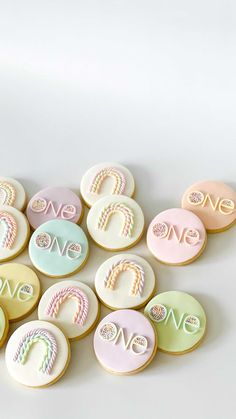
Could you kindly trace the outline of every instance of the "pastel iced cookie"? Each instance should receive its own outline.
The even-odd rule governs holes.
[[[196,348],[201,342],[204,336],[206,328],[206,317],[203,309],[199,302],[190,295],[183,292],[175,291],[168,291],[160,294],[154,297],[147,305],[144,312],[147,317],[152,321],[158,335],[158,348],[163,351],[173,354],[182,354],[190,351]]]
[[[9,321],[18,321],[30,314],[36,306],[38,302],[40,294],[40,283],[38,278],[34,271],[27,266],[17,263],[8,263],[0,266],[0,305],[4,308],[8,315]]]
[[[88,231],[95,242],[105,249],[115,251],[129,248],[135,245],[141,238],[144,228],[144,217],[141,207],[131,198],[120,195],[109,195],[102,198],[93,205],[88,213],[87,222]]]
[[[182,265],[190,263],[200,256],[205,247],[207,238],[205,228],[200,218],[190,211],[179,208],[164,210],[154,218],[150,224],[147,233],[147,245],[151,253],[161,262],[172,265]]]
[[[236,192],[229,186],[222,182],[214,181],[203,181],[194,184],[186,190],[182,199],[182,207],[195,213],[203,222],[208,232],[213,233],[224,231],[236,222]]]
[[[80,339],[89,333],[95,325],[98,319],[100,310],[98,301],[95,294],[89,286],[78,281],[72,280],[66,280],[55,284],[46,290],[39,303],[38,310],[38,316],[40,320],[50,321],[59,327],[70,340]]]
[[[8,316],[5,310],[1,305],[0,308],[0,348],[2,347],[5,342],[6,339],[8,334],[9,328],[9,323]]]
[[[6,177],[0,177],[0,205],[5,205],[12,206],[16,208],[21,211],[25,208],[26,202],[26,194],[24,189],[20,182],[14,179]]]
[[[106,306],[113,309],[140,308],[145,304],[154,292],[155,284],[155,275],[151,266],[146,260],[136,255],[130,254],[119,254],[108,259],[100,266],[96,273],[95,280],[95,286],[98,297]]]
[[[115,163],[102,163],[94,166],[87,171],[82,178],[80,188],[82,196],[86,204],[90,207],[98,200],[102,197],[113,194],[117,195],[125,195],[130,197],[134,195],[135,185],[134,179],[130,171],[125,167],[119,164]]]
[[[51,220],[41,225],[36,229],[31,237],[29,245],[29,255],[33,265],[41,272],[51,277],[62,277],[70,275],[79,270],[85,263],[88,257],[89,247],[87,238],[81,227],[71,222],[63,220]]]
[[[6,261],[11,259],[15,257],[23,251],[28,241],[30,230],[28,222],[24,214],[15,208],[11,206],[4,205],[0,205],[0,262]]]
[[[24,324],[15,330],[11,336],[6,347],[5,358],[7,368],[10,375],[18,382],[26,386],[33,387],[44,387],[55,383],[65,372],[70,360],[70,348],[69,343],[61,330],[53,324],[44,321],[36,320]]]
[[[60,219],[70,221],[75,223],[79,222],[82,216],[82,206],[80,198],[72,191],[70,189],[63,187],[49,187],[40,191],[32,197],[28,204],[26,212],[27,213],[27,217],[32,228],[35,229],[44,223],[50,220],[55,219]]]
[[[94,335],[94,346],[95,354],[100,364],[108,371],[116,374],[125,375],[136,373],[144,369],[152,360],[156,353],[157,347],[157,340],[154,328],[144,315],[134,310],[118,310],[107,315],[99,324]]]

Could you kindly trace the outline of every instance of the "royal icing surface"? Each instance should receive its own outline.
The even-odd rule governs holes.
[[[152,326],[142,313],[132,310],[119,310],[109,314],[99,323],[94,336],[94,348],[97,359],[101,363],[103,367],[111,372],[123,374],[129,374],[144,367],[151,359],[155,352],[156,348],[156,336]]]
[[[92,328],[96,321],[98,316],[99,307],[97,299],[91,288],[79,281],[71,280],[66,280],[55,284],[46,290],[39,303],[38,310],[38,316],[40,320],[50,321],[59,327],[69,339],[75,339],[84,335]]]
[[[119,164],[115,163],[102,163],[92,167],[86,172],[82,178],[80,187],[82,196],[84,200],[88,205],[88,206],[92,206],[98,199],[107,195],[115,194],[122,195],[120,194],[126,195],[130,197],[133,195],[135,187],[134,179],[130,171],[125,167]]]
[[[152,268],[146,260],[136,255],[128,254],[119,254],[108,259],[100,266],[96,273],[95,280],[95,286],[97,294],[103,303],[108,306],[115,309],[134,308],[142,306],[150,298],[155,286],[155,276]]]
[[[80,199],[74,192],[67,188],[63,187],[49,187],[40,191],[32,197],[28,204],[27,209],[27,217],[31,226],[35,229],[44,223],[50,220],[55,219],[61,219],[77,223],[80,219],[82,211],[82,205]]]
[[[8,319],[6,317],[5,311],[3,310],[1,306],[0,307],[0,347],[4,344],[6,336],[6,328],[8,328]]]
[[[153,219],[149,226],[147,234],[147,246],[151,252],[159,261],[170,264],[182,264],[190,262],[200,254],[205,245],[206,237],[206,233],[205,228],[201,220],[193,213],[187,210],[179,208],[174,208],[162,212]]]
[[[52,277],[61,277],[72,274],[82,266],[87,257],[89,248],[86,236],[81,227],[71,222],[63,220],[51,220],[39,226],[32,235],[29,245],[29,255],[34,266],[40,271]]]
[[[195,184],[188,188],[182,199],[182,207],[195,213],[203,222],[206,228],[210,232],[217,232],[225,229],[236,221],[236,192],[229,186],[222,182],[212,181],[203,181]]]
[[[1,205],[0,208],[0,261],[2,262],[12,258],[21,252],[24,248],[27,242],[29,234],[29,227],[28,222],[26,218],[20,211],[13,207],[5,205]]]
[[[10,374],[16,381],[27,386],[36,387],[46,386],[54,382],[64,371],[67,365],[70,354],[68,342],[60,329],[54,325],[44,321],[36,320],[24,324],[14,331],[8,342],[6,349],[5,358],[7,367]]]
[[[88,214],[87,223],[88,230],[91,236],[97,244],[107,249],[114,250],[118,250],[133,246],[141,237],[144,227],[144,215],[139,205],[131,198],[120,195],[109,195],[102,198],[93,205]]]
[[[0,304],[7,312],[10,321],[18,320],[31,312],[37,303],[40,293],[40,283],[37,276],[33,270],[24,265],[16,263],[8,263],[0,266]]]
[[[4,177],[0,177],[0,205],[7,205],[12,206],[18,209],[18,210],[22,210],[25,206],[26,200],[26,195],[25,191],[23,187],[17,180],[10,178]]]
[[[205,334],[206,324],[206,317],[203,309],[199,302],[190,295],[183,292],[175,291],[169,291],[156,296],[146,305],[144,313],[152,322],[157,331],[158,337],[158,346],[161,350],[172,353],[179,353],[191,350],[199,343]]]

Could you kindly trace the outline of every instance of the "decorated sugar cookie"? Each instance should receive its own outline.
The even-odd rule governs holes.
[[[112,309],[139,308],[146,304],[146,303],[153,293],[155,285],[155,275],[152,268],[146,260],[136,255],[128,254],[119,254],[108,259],[100,266],[96,273],[95,280],[95,287],[99,298],[103,303],[105,305]]]
[[[120,250],[132,247],[139,241],[142,235],[144,227],[144,215],[139,205],[131,198],[120,195],[109,195],[102,198],[93,205],[88,214],[87,223],[88,231],[95,242],[102,247],[108,250]]]
[[[26,245],[28,240],[30,231],[28,222],[25,216],[20,211],[13,207],[5,205],[1,205],[0,208],[0,262],[6,261],[15,257],[22,252]]]
[[[145,314],[153,323],[158,335],[158,348],[163,351],[173,354],[182,354],[190,351],[196,348],[201,342],[205,333],[206,327],[206,317],[203,309],[199,302],[190,295],[183,292],[175,291],[169,291],[157,295],[149,302],[145,308]]]
[[[71,222],[63,220],[51,220],[41,225],[36,229],[31,237],[29,245],[29,256],[34,266],[41,272],[50,277],[62,277],[70,275],[82,268],[87,259],[89,248],[88,241],[84,232],[81,227]]]
[[[1,306],[0,307],[0,348],[2,347],[5,342],[6,339],[8,334],[9,328],[9,323],[8,316],[5,309]]]
[[[90,207],[98,200],[102,197],[113,194],[118,195],[125,195],[130,197],[133,196],[135,187],[134,179],[130,171],[125,167],[119,164],[115,163],[102,163],[94,166],[87,171],[82,178],[80,187],[81,189],[81,194],[86,204]]]
[[[70,350],[69,343],[61,330],[53,324],[45,321],[36,320],[24,324],[15,330],[9,340],[6,348],[5,359],[8,370],[10,374],[17,382],[30,387],[44,387],[53,384],[64,374],[70,359]]]
[[[82,214],[82,205],[80,199],[74,192],[67,188],[63,187],[49,187],[42,190],[33,196],[29,202],[27,208],[27,217],[32,228],[35,229],[44,223],[50,220],[55,219],[60,219],[70,221],[76,223],[80,221]]]
[[[26,194],[24,189],[22,185],[16,180],[11,178],[5,177],[0,177],[0,205],[5,205],[12,206],[16,208],[21,211],[25,208],[26,202]]]
[[[95,354],[100,364],[111,373],[128,375],[138,372],[145,368],[151,361],[156,353],[157,347],[157,341],[156,334],[152,325],[143,314],[134,310],[118,310],[109,314],[99,323],[94,336],[94,346]]]
[[[208,232],[213,233],[223,231],[233,225],[236,221],[236,192],[229,186],[222,182],[214,181],[202,181],[195,184],[188,188],[182,199],[182,207],[195,213],[203,222]]]
[[[166,210],[157,215],[152,221],[149,226],[147,234],[147,245],[151,253],[161,262],[172,265],[182,265],[190,263],[196,259],[204,250],[207,238],[205,228],[201,220],[193,213],[187,210],[179,208],[175,208]]]
[[[40,293],[40,283],[38,278],[34,271],[27,266],[17,263],[8,263],[0,266],[0,304],[6,311],[8,313],[9,321],[15,321],[20,320],[30,314],[34,309],[38,302]]]
[[[72,340],[81,338],[89,333],[95,325],[99,316],[99,306],[97,298],[91,288],[79,281],[71,280],[66,280],[55,284],[46,290],[41,299],[38,308],[38,316],[40,320],[44,320],[52,322],[60,328],[68,338]]]

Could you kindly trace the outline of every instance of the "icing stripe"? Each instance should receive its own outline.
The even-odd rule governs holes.
[[[0,189],[2,192],[4,197],[2,202],[0,202],[4,205],[8,205],[11,206],[14,204],[16,195],[15,189],[10,183],[2,181],[1,183],[0,181]]]
[[[89,192],[96,194],[98,194],[102,184],[105,178],[109,177],[113,177],[115,181],[114,188],[113,186],[112,194],[122,194],[124,191],[126,184],[126,180],[124,175],[121,171],[116,168],[112,167],[108,167],[99,171],[95,176],[91,184]]]
[[[115,285],[118,277],[121,272],[128,271],[132,271],[134,274],[134,278],[131,287],[130,294],[133,296],[142,295],[143,287],[144,287],[145,275],[143,267],[142,267],[135,262],[133,261],[124,259],[112,265],[112,266],[107,273],[106,277],[104,281],[104,284],[106,288],[110,288],[112,291],[115,287]]]
[[[134,216],[132,210],[130,209],[125,205],[121,203],[115,203],[109,205],[102,210],[98,221],[97,228],[101,230],[105,230],[109,219],[112,214],[116,212],[119,212],[124,215],[124,223],[121,231],[121,235],[127,237],[131,237],[133,228],[134,226]]]
[[[14,217],[10,214],[6,212],[2,211],[0,211],[0,222],[4,224],[5,226],[5,233],[2,240],[1,245],[1,247],[3,247],[7,249],[11,248],[15,240],[17,232],[17,224]]]

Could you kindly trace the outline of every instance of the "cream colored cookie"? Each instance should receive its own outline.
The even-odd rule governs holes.
[[[6,177],[0,177],[0,205],[7,205],[12,206],[16,208],[21,211],[23,211],[26,205],[26,194],[24,189],[20,182],[14,179]]]

